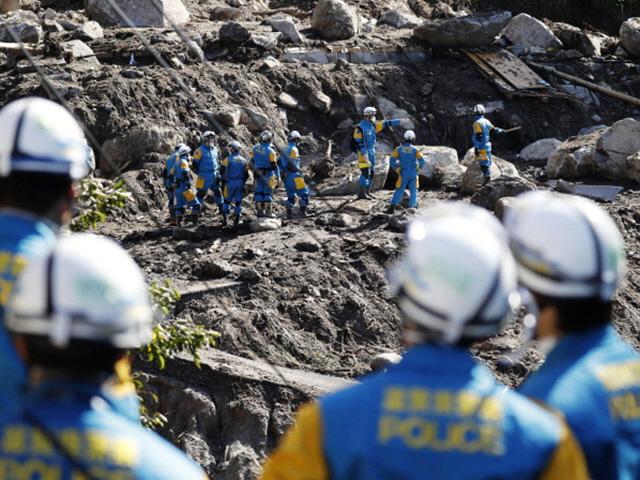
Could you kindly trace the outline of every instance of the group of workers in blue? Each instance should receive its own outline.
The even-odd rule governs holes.
[[[300,217],[306,217],[309,200],[309,191],[301,170],[299,147],[302,137],[296,129],[288,133],[288,145],[279,155],[272,143],[273,135],[268,129],[260,134],[259,143],[252,148],[249,162],[241,155],[242,145],[234,140],[228,144],[229,154],[221,161],[216,141],[216,133],[208,130],[201,135],[201,144],[191,156],[191,149],[185,144],[178,145],[174,153],[167,158],[163,171],[164,184],[169,200],[170,222],[175,225],[182,225],[186,210],[190,209],[192,222],[196,225],[208,194],[212,192],[214,201],[222,218],[222,224],[226,227],[233,204],[233,227],[239,224],[242,212],[242,202],[245,195],[245,185],[252,173],[255,180],[254,199],[258,217],[273,217],[273,199],[274,191],[280,181],[284,181],[287,198],[286,208],[288,219],[292,219],[295,205],[298,199]],[[197,178],[193,185],[192,171],[196,174]]]

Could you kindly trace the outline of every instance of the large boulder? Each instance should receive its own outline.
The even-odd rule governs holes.
[[[296,44],[304,43],[305,39],[303,35],[299,31],[294,21],[291,17],[284,15],[277,15],[268,19],[268,22],[272,29],[282,34],[282,40]]]
[[[631,155],[627,158],[626,165],[627,174],[628,178],[632,180],[637,183],[640,183],[640,152]]]
[[[252,132],[256,132],[264,130],[268,125],[270,120],[268,116],[261,110],[257,108],[243,107],[241,111],[240,123],[246,125]]]
[[[423,22],[420,18],[407,12],[398,10],[388,10],[382,14],[378,21],[379,24],[383,24],[391,26],[395,28],[414,28],[420,25]]]
[[[620,41],[621,44],[627,52],[636,57],[640,57],[640,17],[632,17],[622,23],[619,31]]]
[[[594,168],[593,156],[594,158],[596,142],[604,130],[598,129],[585,134],[570,138],[559,145],[553,153],[548,158],[546,167],[548,178],[559,178],[570,179],[577,178],[589,175],[593,173]]]
[[[17,10],[20,8],[20,0],[3,0],[0,4],[0,13],[7,13],[12,11]]]
[[[0,42],[8,42],[13,43],[18,40],[24,43],[32,43],[36,44],[40,42],[43,34],[43,30],[38,20],[37,15],[32,12],[21,11],[17,11],[0,21]],[[16,39],[11,35],[9,29],[13,32],[17,38]]]
[[[381,114],[386,118],[400,119],[400,128],[407,130],[411,130],[415,129],[416,121],[407,111],[401,108],[392,101],[382,96],[376,99],[381,112]]]
[[[518,44],[526,48],[558,49],[563,47],[563,44],[545,24],[533,17],[525,13],[521,13],[512,19],[502,32],[505,37],[514,44]]]
[[[174,130],[154,125],[149,127],[135,127],[125,134],[106,141],[102,146],[102,155],[100,159],[100,168],[102,172],[108,174],[115,173],[127,166],[139,161],[147,155],[151,153],[157,153],[166,155],[170,154],[181,140]]]
[[[425,177],[430,180],[435,178],[437,170],[443,170],[455,166],[459,164],[457,152],[454,148],[439,146],[416,146],[425,159],[425,164],[420,172],[420,177]]]
[[[489,46],[502,29],[507,25],[511,18],[511,12],[502,12],[489,16],[466,16],[447,19],[427,20],[420,26],[414,29],[414,36],[432,46],[437,47],[452,48]]]
[[[181,0],[112,0],[125,14],[135,27],[169,27],[171,22],[178,25],[184,25],[189,22],[190,17],[189,13]],[[86,0],[85,11],[88,17],[104,26],[114,26],[131,27],[126,20],[113,8],[108,0]]]
[[[99,62],[91,48],[81,40],[77,40],[72,40],[62,43],[61,47],[66,57],[70,60],[84,61],[98,66]]]
[[[73,32],[73,37],[80,40],[86,41],[90,41],[102,38],[104,37],[104,33],[102,27],[98,22],[94,21],[85,22],[79,29]]]
[[[624,180],[628,178],[627,170],[629,157],[640,151],[640,122],[630,118],[626,118],[615,123],[607,129],[602,131],[596,143],[596,151],[593,158],[594,162],[595,173],[613,180]]]
[[[461,186],[462,193],[471,194],[475,193],[482,189],[483,185],[483,175],[478,162],[473,162],[464,173]],[[498,157],[494,156],[490,169],[491,181],[494,181],[503,176],[515,178],[521,177],[516,167],[511,163]]]
[[[219,31],[219,39],[221,43],[231,45],[241,44],[249,40],[251,37],[249,30],[242,24],[234,21],[230,21],[223,24]]]
[[[546,163],[549,157],[562,142],[555,138],[545,138],[537,141],[527,146],[519,154],[519,158],[524,161],[536,163],[541,162]]]
[[[536,186],[533,182],[521,177],[513,177],[503,175],[483,186],[471,199],[471,203],[478,205],[493,211],[496,207],[499,200],[506,197],[514,197],[522,193],[529,191],[536,190]]]
[[[555,22],[552,27],[552,31],[560,40],[566,49],[574,49],[586,56],[600,56],[602,52],[602,46],[603,38],[586,32],[570,24],[559,22]]]
[[[311,27],[323,37],[330,40],[338,40],[351,38],[359,32],[360,26],[360,21],[357,11],[351,6],[341,0],[319,0],[316,5],[311,18]]]

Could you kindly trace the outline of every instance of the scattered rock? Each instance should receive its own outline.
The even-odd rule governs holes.
[[[221,472],[215,476],[218,478],[223,479],[254,479],[259,477],[262,470],[260,458],[253,448],[243,444],[239,441],[235,441],[226,447],[225,452],[225,461],[217,468]]]
[[[272,29],[282,34],[282,40],[296,44],[300,44],[305,42],[305,39],[299,31],[295,23],[291,17],[278,15],[270,18],[269,17],[268,22]]]
[[[514,197],[524,192],[535,190],[537,189],[536,185],[532,182],[522,177],[513,177],[503,175],[483,186],[471,199],[472,203],[483,207],[492,211],[496,208],[497,201],[504,197]]]
[[[396,10],[387,10],[379,19],[379,23],[389,25],[395,28],[401,29],[402,28],[414,28],[418,26],[422,23],[421,19],[407,12]]]
[[[271,56],[267,56],[267,57],[263,59],[260,68],[271,70],[276,68],[280,65],[280,61],[275,58],[275,57]]]
[[[219,31],[219,39],[222,44],[235,45],[241,44],[248,41],[251,37],[251,34],[245,26],[237,22],[230,21],[223,24]]]
[[[632,17],[622,23],[619,31],[620,41],[621,44],[628,53],[636,57],[640,57],[640,17]]]
[[[545,49],[558,49],[563,47],[563,44],[545,24],[533,17],[525,13],[521,13],[512,19],[502,32],[505,37],[514,44],[519,44],[526,48],[531,48],[535,47]]]
[[[261,218],[256,218],[250,222],[249,226],[252,232],[258,232],[271,231],[279,229],[282,225],[282,221],[278,218],[259,217]]]
[[[478,192],[483,186],[483,175],[480,168],[479,162],[475,161],[474,160],[464,173],[461,187],[461,191],[468,194]],[[493,155],[493,160],[490,169],[491,181],[494,181],[502,176],[513,177],[520,177],[519,173],[514,165],[507,161]]]
[[[330,40],[339,40],[351,38],[359,32],[360,27],[358,14],[356,10],[342,0],[319,0],[314,8],[311,20],[311,27],[323,37]]]
[[[17,10],[20,8],[20,0],[3,0],[3,1],[0,5],[0,13],[7,13],[12,11]]]
[[[578,136],[588,135],[588,134],[601,130],[608,128],[608,126],[603,124],[599,124],[601,125],[596,125],[589,127],[582,128],[578,133]]]
[[[277,99],[277,104],[283,107],[293,109],[297,108],[299,104],[298,100],[286,92],[282,92]]]
[[[627,173],[629,178],[637,183],[640,183],[640,151],[634,154],[627,157],[626,163],[626,167]]]
[[[253,44],[266,50],[271,50],[275,49],[278,45],[279,40],[282,34],[279,32],[263,32],[259,33],[255,32],[251,34],[251,40]]]
[[[578,178],[590,174],[594,169],[593,158],[595,151],[595,145],[603,130],[595,130],[590,133],[570,138],[557,147],[555,151],[549,156],[546,167],[547,175],[551,178]]]
[[[601,56],[601,48],[603,39],[594,35],[591,35],[574,26],[560,22],[555,22],[552,27],[553,32],[563,44],[564,48],[577,50],[586,56]]]
[[[310,95],[308,100],[312,105],[323,113],[327,113],[331,110],[332,102],[331,98],[320,90],[314,90]]]
[[[415,129],[416,121],[407,111],[399,107],[392,101],[382,96],[380,96],[377,103],[383,116],[386,118],[394,118],[400,120],[400,128],[407,130],[411,129]]]
[[[220,122],[224,126],[228,128],[233,128],[240,124],[242,113],[241,108],[229,106],[231,107],[225,107],[221,110],[216,112],[215,116],[216,120]]]
[[[124,68],[120,73],[123,77],[131,79],[138,79],[146,77],[144,71],[133,68]]]
[[[596,93],[582,86],[572,84],[568,83],[560,84],[560,89],[569,94],[574,96],[588,105],[600,106],[600,101]]]
[[[625,180],[628,176],[628,165],[634,166],[634,163],[629,164],[627,159],[631,156],[640,151],[640,122],[630,118],[626,118],[615,123],[607,129],[602,131],[596,143],[596,150],[594,158],[596,173],[602,172],[605,177],[614,180]]]
[[[348,214],[344,213],[333,213],[335,214],[330,214],[326,220],[327,224],[332,226],[350,228],[358,225],[357,220],[352,216]]]
[[[64,28],[61,24],[54,20],[44,18],[42,22],[42,26],[44,31],[47,32],[64,32],[65,30]]]
[[[385,370],[390,367],[397,364],[402,360],[402,356],[394,352],[385,352],[376,355],[371,361],[370,366],[372,372],[377,372]]]
[[[611,185],[592,185],[576,184],[560,179],[555,183],[555,190],[562,193],[582,196],[594,200],[602,202],[612,202],[623,189],[623,187]]]
[[[241,270],[241,271],[238,277],[239,280],[251,283],[255,283],[259,282],[262,278],[259,272],[252,268],[245,268]]]
[[[73,38],[85,41],[90,41],[105,37],[102,27],[98,22],[94,21],[86,22],[76,30],[74,31]]]
[[[519,152],[519,157],[520,159],[527,162],[542,162],[546,163],[549,157],[562,142],[555,138],[545,138],[537,141],[529,145]]]
[[[425,21],[422,25],[414,29],[414,36],[435,47],[453,48],[462,47],[479,47],[491,45],[497,35],[509,22],[511,18],[511,12],[502,12],[489,16],[467,16],[448,19],[432,20]]]
[[[294,247],[296,250],[304,252],[317,252],[321,250],[321,245],[317,241],[313,240],[306,240],[304,241],[300,241],[295,244]]]
[[[410,222],[410,217],[406,211],[398,214],[393,215],[389,216],[388,222],[388,226],[391,231],[399,233],[405,233]]]
[[[237,20],[241,18],[244,12],[241,9],[229,6],[222,6],[218,5],[210,13],[209,19],[215,21],[220,21]]]
[[[19,41],[25,43],[31,43],[36,44],[40,42],[43,34],[43,29],[37,20],[37,16],[32,14],[35,19],[23,14],[33,12],[21,12],[22,14],[15,12],[4,20],[0,20],[0,42],[16,43],[9,30],[10,29],[16,36]]]
[[[189,13],[181,0],[146,0],[126,1],[118,0],[117,4],[135,27],[170,27],[169,21],[180,26],[188,23],[190,18]],[[108,0],[86,0],[85,5],[86,16],[104,26],[113,26],[130,27],[120,15],[113,9]]]
[[[517,199],[514,197],[501,197],[496,203],[494,209],[495,214],[500,220],[504,219],[507,213],[513,206]]]
[[[86,61],[86,62],[98,65],[100,64],[93,51],[88,45],[81,40],[73,40],[62,43],[62,49],[67,59],[80,60]]]
[[[205,258],[200,260],[200,277],[202,278],[217,279],[225,277],[234,273],[235,271],[234,267],[228,262],[222,259],[210,258]]]
[[[247,107],[243,107],[241,113],[240,122],[248,127],[251,131],[255,132],[264,130],[268,126],[269,122],[269,117],[265,113],[260,110],[256,108]]]

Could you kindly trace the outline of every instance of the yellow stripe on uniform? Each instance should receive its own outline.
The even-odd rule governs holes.
[[[590,478],[583,453],[577,441],[563,420],[562,425],[561,438],[553,454],[549,463],[541,476],[541,480],[564,480],[568,479],[577,480],[586,480]]]

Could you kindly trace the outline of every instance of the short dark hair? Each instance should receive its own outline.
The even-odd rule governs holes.
[[[113,372],[115,364],[127,351],[102,343],[83,340],[71,340],[65,348],[58,348],[52,345],[48,337],[41,336],[23,335],[24,340],[28,355],[27,362],[30,366],[38,366],[47,368],[67,370],[80,374],[88,374],[100,372]]]
[[[598,298],[556,298],[538,294],[534,294],[537,302],[540,309],[552,305],[557,309],[559,318],[558,321],[558,328],[564,333],[580,333],[607,325],[612,322],[613,312],[613,302],[605,302]]]
[[[0,207],[17,209],[26,211],[40,217],[47,216],[55,205],[61,200],[69,197],[72,180],[66,176],[40,173],[22,172],[13,172],[7,177],[0,177]]]

